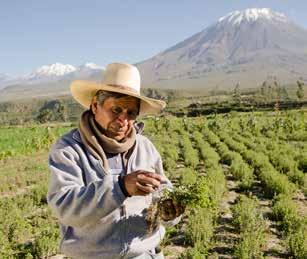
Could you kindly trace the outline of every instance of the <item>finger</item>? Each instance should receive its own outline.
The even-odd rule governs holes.
[[[152,172],[146,171],[141,170],[143,171],[138,171],[141,173],[138,175],[144,175],[150,178],[153,178],[159,181],[159,182],[163,179],[162,175]]]
[[[138,182],[136,182],[136,186],[138,190],[145,192],[147,194],[151,193],[151,192],[155,191],[153,187],[152,189],[152,186],[143,185]]]
[[[137,181],[143,185],[150,185],[154,187],[154,188],[158,188],[160,186],[160,182],[157,180],[153,178],[149,177],[145,176],[147,175],[141,174],[137,176]]]

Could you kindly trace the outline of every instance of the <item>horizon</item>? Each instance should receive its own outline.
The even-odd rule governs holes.
[[[58,63],[79,66],[87,62],[92,62],[100,66],[104,66],[113,61],[120,61],[130,63],[138,63],[155,55],[197,33],[209,26],[220,18],[234,11],[240,11],[251,8],[268,8],[275,12],[283,13],[291,20],[306,30],[307,23],[304,13],[307,3],[299,1],[278,1],[274,0],[266,1],[237,1],[233,3],[222,1],[206,4],[199,0],[185,1],[178,3],[157,1],[153,3],[138,3],[134,0],[125,2],[115,1],[111,3],[103,3],[93,0],[87,3],[69,0],[63,3],[58,0],[41,2],[32,0],[16,5],[17,1],[6,3],[0,13],[4,21],[0,26],[4,38],[1,50],[0,74],[5,74],[11,76],[17,76],[31,73],[41,66]]]

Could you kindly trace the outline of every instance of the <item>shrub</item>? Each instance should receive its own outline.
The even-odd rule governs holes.
[[[299,156],[298,161],[298,168],[304,172],[306,173],[307,171],[307,152],[304,153],[300,155],[302,156]]]
[[[180,174],[180,179],[179,179],[181,184],[184,185],[195,184],[197,180],[197,172],[191,168],[183,168],[177,172]]]
[[[241,234],[240,241],[235,247],[235,251],[234,253],[238,258],[245,259],[255,258],[259,259],[260,258],[264,258],[261,249],[264,244],[265,240],[264,239],[264,235],[263,230],[255,229],[254,233],[248,232],[244,232]]]
[[[207,255],[210,247],[212,238],[214,233],[214,221],[212,215],[208,209],[201,208],[196,210],[190,215],[189,220],[187,227],[186,233],[186,237],[188,241],[193,247],[197,249],[197,254]]]
[[[243,189],[250,189],[253,183],[254,179],[253,175],[253,171],[248,164],[245,163],[242,158],[239,154],[236,154],[234,157],[233,161],[232,159],[230,170],[235,179],[240,181],[240,187]]]
[[[262,258],[263,255],[261,249],[265,242],[264,236],[265,228],[265,223],[261,214],[258,207],[256,199],[247,198],[246,196],[241,196],[239,201],[233,208],[233,222],[240,232],[240,242],[236,245],[235,250],[235,255],[240,258],[247,258],[245,259],[254,258]]]
[[[298,229],[301,224],[301,219],[299,216],[296,205],[292,200],[290,196],[284,195],[278,195],[274,200],[274,202],[272,214],[273,218],[277,221],[280,221],[280,223],[282,230],[286,233],[295,232],[297,228]]]
[[[307,223],[305,218],[303,225],[302,223],[299,228],[294,232],[289,234],[286,240],[287,246],[290,253],[294,258],[303,259],[307,258]]]

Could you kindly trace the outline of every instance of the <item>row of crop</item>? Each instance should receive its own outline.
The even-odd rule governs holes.
[[[226,180],[222,169],[219,164],[220,159],[217,153],[212,149],[208,143],[202,141],[202,137],[198,132],[194,132],[192,141],[195,141],[197,148],[199,151],[201,160],[203,160],[205,175],[203,176],[197,175],[195,181],[204,181],[207,187],[207,188],[203,190],[207,190],[206,194],[209,198],[209,202],[207,206],[199,207],[191,211],[189,217],[185,233],[190,246],[182,256],[182,258],[203,258],[207,256],[213,243],[214,229],[215,228],[219,209],[219,205],[223,195],[226,190]],[[185,171],[185,173],[191,174],[192,171],[189,172]],[[186,180],[187,176],[180,178]],[[192,179],[192,176],[187,178]]]
[[[307,146],[305,142],[289,142],[289,140],[281,140],[277,138],[270,138],[263,136],[255,136],[249,132],[242,132],[241,136],[247,139],[251,139],[251,141],[244,144],[250,145],[250,148],[255,148],[256,150],[260,146],[264,151],[264,152],[281,154],[282,156],[287,155],[287,160],[292,160],[291,164],[290,162],[291,167],[297,168],[301,171],[305,173],[307,172]],[[286,170],[289,170],[289,166],[285,163],[282,162],[281,164],[284,165]],[[279,160],[284,160],[283,158]]]
[[[23,195],[19,195],[9,198],[0,198],[0,258],[46,258],[57,253],[59,238],[59,231],[55,219],[52,218],[51,213],[46,203],[46,193],[47,189],[46,185],[39,185]]]
[[[256,201],[242,196],[241,201],[233,208],[233,222],[240,235],[239,242],[236,243],[234,255],[240,258],[258,258],[262,256],[262,249],[265,242],[265,223],[260,212]],[[209,167],[213,164],[217,164],[221,161],[220,157],[224,157],[225,161],[230,161],[230,170],[234,177],[241,182],[241,188],[250,188],[253,182],[253,170],[243,160],[241,156],[237,153],[229,150],[227,146],[212,132],[208,128],[203,127],[202,132],[193,132],[194,139],[200,151],[201,156],[205,161],[205,165],[209,165]],[[219,153],[219,154],[215,152],[214,147]],[[212,161],[208,163],[206,159],[210,160]]]
[[[295,185],[289,181],[287,176],[281,174],[274,168],[270,162],[268,157],[266,155],[247,148],[244,144],[234,140],[228,135],[230,134],[223,131],[218,131],[218,134],[221,140],[232,150],[234,150],[239,153],[243,157],[245,161],[253,167],[255,172],[264,186],[268,196],[272,197],[281,193],[286,194],[293,194],[296,189]]]
[[[287,149],[283,149],[281,145],[278,145],[268,141],[260,137],[256,138],[247,138],[243,137],[236,133],[232,133],[233,139],[240,142],[245,144],[249,148],[257,152],[263,153],[263,154],[267,155],[271,163],[277,171],[288,176],[289,180],[295,183],[302,188],[305,193],[307,193],[307,176],[298,168],[298,164],[295,160],[298,158],[293,157],[294,151]]]
[[[262,257],[262,248],[265,243],[265,224],[261,214],[259,212],[256,200],[255,200],[242,196],[240,202],[236,204],[233,210],[233,223],[235,224],[236,228],[240,230],[240,242],[238,242],[235,248],[235,255],[239,258],[258,258]],[[296,258],[306,258],[306,244],[307,240],[306,223],[306,218],[301,218],[298,214],[295,203],[291,199],[289,196],[281,195],[275,200],[275,204],[273,210],[274,219],[280,222],[281,227],[284,231],[284,236],[289,253]],[[203,130],[205,136],[217,149],[228,153],[227,148],[224,147],[225,144],[220,142],[217,136],[211,131],[207,129]],[[232,155],[226,155],[230,157]],[[235,160],[231,160],[235,163]]]
[[[194,149],[189,136],[188,133],[184,132],[180,137],[181,137],[181,141],[180,141],[182,153],[184,161],[185,166],[189,167],[196,168],[199,163],[199,159],[198,152],[196,149]]]
[[[299,216],[298,209],[296,204],[290,197],[286,195],[280,195],[275,198],[273,204],[273,211],[272,215],[274,220],[278,222],[284,238],[285,242],[290,253],[294,258],[303,259],[307,258],[307,220],[306,216]]]
[[[145,118],[142,120],[146,123],[145,130],[145,134],[151,136],[164,131],[165,132],[173,132],[178,131],[176,132],[183,130],[184,126],[184,119],[180,118],[177,118],[173,116],[169,116],[165,117],[161,116],[162,117],[150,118]]]
[[[204,136],[211,145],[216,149],[219,154],[221,158],[221,163],[223,163],[230,166],[230,172],[233,176],[235,180],[239,181],[240,188],[246,190],[251,188],[254,181],[254,170],[245,162],[240,154],[236,152],[229,150],[228,146],[223,142],[221,142],[218,136],[211,131],[207,127],[203,127],[202,132]]]
[[[169,138],[168,134],[164,133],[160,133],[162,134],[152,137],[150,137],[160,154],[163,158],[163,162],[164,168],[166,171],[170,171],[174,169],[176,167],[179,156],[178,152],[179,148],[179,143],[173,142],[170,140],[175,140],[178,138],[172,138],[174,139]]]
[[[255,113],[241,114],[238,116],[234,113],[227,116],[224,116],[223,121],[224,119],[223,125],[227,124],[227,128],[237,132],[245,132],[247,131],[257,136],[266,135],[264,136],[278,138],[283,140],[306,141],[307,139],[306,131],[307,129],[306,116],[306,112],[302,110],[303,111],[283,112],[278,114],[262,113]],[[223,122],[218,121],[219,124]]]
[[[164,129],[158,132],[154,133],[152,132],[152,128],[147,128],[147,130],[145,134],[150,138],[159,152],[162,158],[164,170],[165,170],[169,177],[173,178],[173,173],[176,168],[178,164],[178,159],[183,159],[180,155],[179,149],[180,151],[180,145],[179,141],[180,139],[179,135],[177,131],[169,132],[168,132]]]
[[[22,128],[18,127],[12,128],[0,128],[0,160],[18,155],[26,155],[31,154],[39,150],[44,149],[49,149],[50,145],[54,143],[57,138],[65,132],[72,128],[71,126],[59,127],[36,126],[31,128]]]
[[[232,135],[234,139],[245,144],[247,147],[256,151],[262,152],[270,156],[274,153],[282,159],[276,161],[272,156],[271,162],[276,164],[276,165],[281,172],[285,173],[291,170],[298,169],[298,164],[301,157],[301,151],[293,147],[288,145],[284,142],[277,141],[279,140],[274,140],[261,136],[255,137],[249,134],[239,134],[232,131]],[[282,160],[284,160],[288,163],[283,163]]]
[[[233,223],[237,231],[240,234],[239,241],[236,245],[234,255],[239,258],[245,259],[256,258],[262,258],[263,254],[262,250],[265,243],[265,231],[266,229],[265,222],[261,213],[260,212],[257,200],[254,198],[249,198],[245,196],[240,196],[239,200],[232,209],[233,215]]]

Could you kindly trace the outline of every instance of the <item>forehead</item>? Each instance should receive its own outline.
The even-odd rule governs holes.
[[[138,108],[139,106],[139,99],[131,96],[122,96],[124,97],[117,98],[111,97],[105,100],[105,104],[110,106],[115,105],[121,106],[127,108]]]

